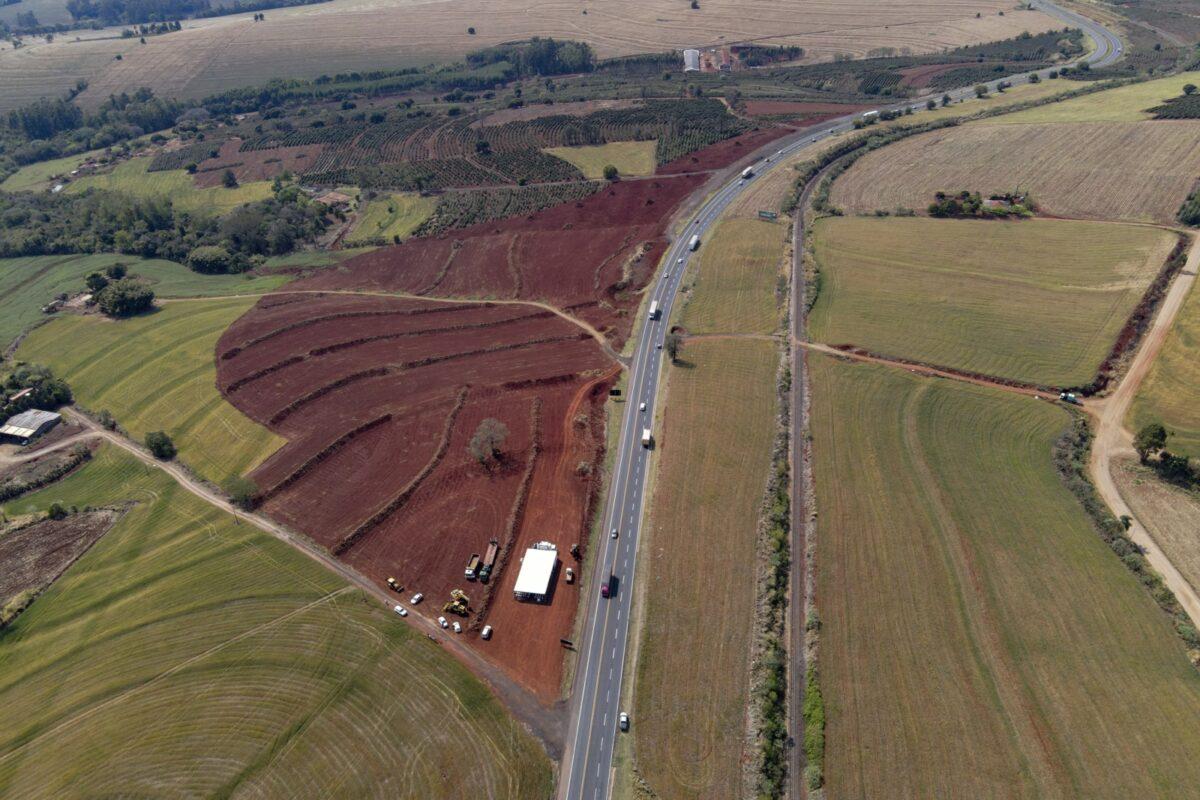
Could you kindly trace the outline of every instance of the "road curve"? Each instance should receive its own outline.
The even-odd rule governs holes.
[[[612,763],[628,637],[638,541],[642,523],[647,472],[654,451],[641,445],[641,432],[654,418],[663,361],[661,350],[679,285],[693,253],[687,245],[693,236],[708,237],[714,223],[743,189],[741,178],[735,177],[706,200],[672,244],[664,261],[660,277],[648,292],[647,303],[656,302],[661,312],[657,319],[645,319],[634,350],[625,397],[625,407],[597,554],[593,561],[590,597],[585,600],[585,615],[559,791],[563,800],[607,800],[611,791]],[[1095,67],[1107,66],[1122,56],[1122,45],[1118,37],[1095,21],[1042,0],[1031,5],[1085,31],[1095,41],[1095,49],[1081,59]],[[857,115],[848,115],[822,123],[776,143],[777,151],[753,166],[758,175],[777,168],[791,154],[822,139],[852,130]],[[924,110],[927,97],[883,107],[879,110]],[[948,92],[953,100],[975,95],[973,85]],[[615,591],[609,599],[601,598],[598,587],[611,580]],[[1012,85],[1028,82],[1028,74],[1003,78]],[[999,80],[985,84],[995,91]],[[607,534],[613,528],[619,532],[616,539]],[[1037,71],[1045,79],[1050,69]]]

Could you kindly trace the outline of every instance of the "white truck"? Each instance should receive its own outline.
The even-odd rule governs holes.
[[[754,171],[753,167],[746,167],[741,174],[741,179],[748,179],[754,176]]]
[[[651,430],[648,428],[644,428],[642,433],[641,442],[642,446],[646,448],[650,447],[653,441]]]
[[[649,318],[652,320],[657,320],[660,314],[660,310],[659,305],[657,301],[652,301],[649,308]]]
[[[696,251],[700,245],[701,240],[699,234],[692,236],[689,242],[688,248],[692,251]]]

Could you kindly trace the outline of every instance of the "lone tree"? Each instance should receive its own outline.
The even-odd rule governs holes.
[[[615,181],[620,176],[616,166],[610,164],[603,167],[603,174],[604,178],[609,181]]]
[[[161,460],[170,460],[176,455],[177,451],[173,442],[169,436],[163,431],[153,431],[146,434],[145,445],[155,457]]]
[[[1134,440],[1134,446],[1142,463],[1147,463],[1150,457],[1163,450],[1166,446],[1167,432],[1163,424],[1155,422],[1145,425],[1137,433]]]
[[[502,455],[501,449],[509,433],[507,427],[497,419],[491,418],[485,418],[480,424],[469,442],[468,449],[472,456],[482,464],[489,467],[500,460]]]
[[[679,350],[681,343],[681,338],[678,334],[670,333],[665,336],[665,349],[670,359],[673,364],[677,362]]]
[[[1183,86],[1183,91],[1185,95],[1190,95],[1194,94],[1197,90],[1197,85],[1189,83]]]
[[[101,272],[93,272],[88,275],[85,280],[86,285],[90,292],[94,294],[102,290],[109,284],[109,280]]]
[[[227,188],[236,188],[238,185],[238,181],[235,174],[231,169],[226,169],[222,176],[222,184]]]
[[[236,476],[231,478],[225,483],[224,488],[234,505],[244,510],[250,510],[254,508],[258,499],[258,488],[255,482],[245,477]]]
[[[95,296],[100,309],[108,316],[119,318],[128,317],[148,311],[153,307],[154,293],[147,284],[132,278],[123,278],[110,283]]]

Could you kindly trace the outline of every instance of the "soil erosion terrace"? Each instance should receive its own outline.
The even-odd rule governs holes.
[[[560,638],[570,635],[580,584],[567,585],[560,576],[548,605],[517,603],[512,592],[522,552],[536,540],[556,543],[564,569],[581,567],[570,554],[571,544],[583,547],[598,490],[605,443],[603,403],[620,367],[586,327],[595,328],[617,350],[627,340],[641,296],[665,248],[665,221],[706,176],[682,176],[614,184],[595,196],[522,218],[486,224],[365,254],[289,285],[288,291],[266,296],[220,337],[216,350],[219,389],[236,406],[289,441],[253,473],[265,513],[307,535],[375,581],[393,577],[405,587],[401,600],[420,590],[428,598],[415,609],[436,618],[453,587],[467,590],[472,608],[463,635],[548,704],[559,697],[562,668]],[[484,466],[470,454],[467,443],[484,418],[499,419],[509,431],[499,464]],[[463,571],[470,555],[483,553],[493,538],[501,544],[496,573],[488,584],[465,582]],[[476,641],[484,623],[496,629],[491,642]]]

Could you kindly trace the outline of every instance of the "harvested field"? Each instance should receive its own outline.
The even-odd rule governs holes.
[[[918,378],[893,367],[854,365],[815,355],[809,358],[814,388],[812,423],[818,523],[816,574],[821,626],[820,678],[826,713],[825,797],[1109,797],[1186,796],[1200,779],[1200,733],[1188,721],[1200,713],[1200,680],[1166,616],[1108,547],[1051,466],[1051,445],[1070,423],[1062,409],[1032,399],[956,382]]]
[[[1139,464],[1137,457],[1116,458],[1112,464],[1112,475],[1122,497],[1156,543],[1189,584],[1200,588],[1200,499],[1195,492],[1186,491],[1160,480],[1153,470]]]
[[[785,221],[730,219],[722,222],[702,245],[696,266],[692,294],[678,323],[689,333],[741,333],[770,334],[776,332],[780,324],[780,299],[776,295],[788,226]]]
[[[1176,211],[1191,190],[1200,169],[1200,122],[1181,121],[1163,122],[1077,123],[1012,125],[988,121],[913,136],[865,156],[835,182],[831,202],[853,214],[904,207],[924,211],[938,191],[972,190],[986,194],[1018,190],[1030,192],[1045,214],[1062,217],[1174,223]]]
[[[18,608],[25,607],[103,535],[117,519],[116,511],[100,510],[71,514],[61,520],[47,519],[13,530],[0,530],[0,628],[10,624]]]
[[[126,255],[101,254],[95,255],[34,256],[0,260],[0,349],[7,346],[22,331],[49,318],[39,310],[60,293],[74,294],[85,290],[85,277],[92,272],[103,271],[116,262],[125,263],[130,273],[148,281],[159,298],[262,292],[276,288],[287,280],[287,276],[207,275],[196,273],[177,263],[163,260],[146,260]]]
[[[458,58],[470,50],[536,35],[588,41],[602,57],[738,41],[803,45],[813,60],[830,60],[836,52],[861,56],[881,46],[921,53],[1062,27],[1059,21],[1035,11],[1016,11],[1008,0],[941,0],[917,6],[901,0],[851,0],[819,7],[797,0],[713,0],[695,12],[673,0],[627,3],[583,16],[575,5],[544,6],[531,16],[527,6],[507,0],[466,0],[456,3],[388,3],[383,0],[337,0],[315,6],[272,10],[265,25],[243,15],[185,22],[184,31],[147,39],[147,44],[116,38],[75,42],[62,35],[51,44],[31,39],[20,50],[0,50],[0,110],[40,97],[61,95],[81,77],[90,81],[82,101],[96,106],[111,94],[148,86],[160,95],[196,99],[227,88],[259,83],[274,77],[314,77],[322,73],[405,67]]]
[[[176,207],[198,213],[224,213],[243,204],[271,197],[271,184],[266,181],[257,181],[230,188],[215,185],[211,188],[200,188],[183,169],[147,172],[152,158],[145,156],[134,158],[119,164],[107,172],[87,175],[74,181],[67,186],[66,192],[75,193],[91,188],[124,192],[140,198],[158,197],[170,199]]]
[[[1200,458],[1200,409],[1197,404],[1197,389],[1200,385],[1200,292],[1193,286],[1163,345],[1131,407],[1127,424],[1134,431],[1151,422],[1162,422],[1171,434],[1167,445],[1172,452]]]
[[[656,166],[655,158],[656,140],[628,142],[614,142],[602,145],[549,148],[544,151],[569,162],[578,168],[586,179],[604,179],[604,170],[607,165],[615,166],[621,176],[637,176],[654,174]]]
[[[1176,242],[1175,233],[1142,226],[1060,220],[994,221],[845,217],[820,220],[814,227],[813,247],[821,276],[820,290],[811,314],[810,332],[814,340],[834,345],[851,344],[878,354],[1048,386],[1083,385],[1091,380],[1151,280],[1158,274]]]
[[[999,118],[997,122],[1005,124],[1063,123],[1080,122],[1132,122],[1152,119],[1149,109],[1181,94],[1185,84],[1200,82],[1200,72],[1187,72],[1178,75],[1147,81],[1025,110]]]
[[[124,795],[292,797],[546,798],[551,791],[552,771],[544,752],[461,664],[400,620],[297,551],[189,494],[160,471],[106,445],[89,465],[55,487],[3,507],[8,514],[46,508],[54,499],[77,506],[134,503],[112,530],[84,555],[5,632],[0,664],[0,784],[7,795],[34,800]]]
[[[254,303],[253,298],[171,302],[153,314],[116,322],[97,316],[66,316],[35,330],[19,347],[19,358],[48,365],[69,383],[79,404],[94,411],[108,409],[122,427],[140,442],[149,431],[162,430],[173,438],[182,460],[203,477],[218,484],[252,469],[284,442],[225,402],[216,389],[212,352],[219,335]]]
[[[776,410],[775,379],[780,354],[771,342],[731,339],[689,340],[682,355],[689,368],[671,370],[669,395],[659,443],[660,458],[643,555],[648,571],[646,605],[651,611],[642,634],[638,660],[635,704],[636,759],[639,773],[661,799],[739,797],[744,759],[752,758],[744,740],[749,689],[749,653],[754,632],[757,520],[769,472]]]

